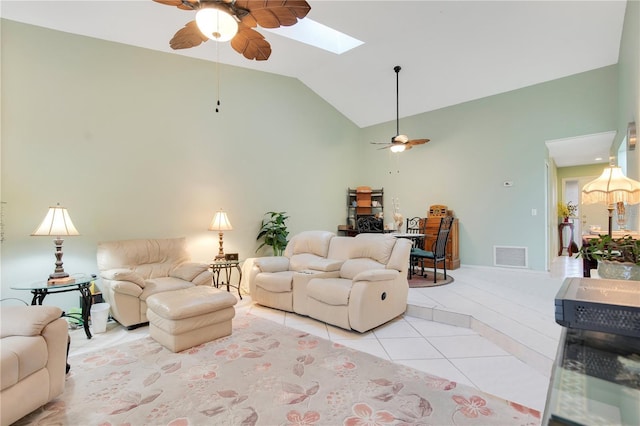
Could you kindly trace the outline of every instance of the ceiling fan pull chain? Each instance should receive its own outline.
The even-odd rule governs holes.
[[[215,111],[217,113],[219,112],[220,102],[220,77],[219,62],[220,64],[219,55],[219,42],[216,42],[216,51],[217,55],[216,62],[217,86],[217,101]]]

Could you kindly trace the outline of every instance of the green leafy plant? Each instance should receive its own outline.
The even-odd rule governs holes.
[[[618,238],[613,238],[608,235],[601,235],[596,238],[589,239],[587,244],[583,245],[579,252],[579,256],[589,259],[594,259],[600,261],[622,262],[633,263],[640,266],[640,240],[635,240],[629,235]]]
[[[264,237],[264,240],[261,245],[257,248],[256,252],[266,245],[272,247],[275,256],[280,256],[283,254],[288,242],[287,238],[289,233],[285,221],[289,218],[286,214],[286,212],[267,212],[262,221],[261,228],[257,237],[257,241]]]

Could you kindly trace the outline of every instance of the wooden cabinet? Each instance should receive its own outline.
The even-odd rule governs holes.
[[[452,223],[446,247],[446,264],[447,270],[453,270],[460,267],[459,250],[459,228],[458,219],[456,218]],[[426,220],[425,237],[425,242],[424,249],[430,251],[431,251],[436,240],[441,218],[439,217],[424,218],[421,220]],[[433,262],[429,260],[425,259],[425,267],[433,267]],[[441,268],[441,263],[437,266]]]

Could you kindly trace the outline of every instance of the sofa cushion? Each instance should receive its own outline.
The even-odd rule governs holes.
[[[386,265],[392,252],[396,242],[396,236],[385,234],[358,234],[354,239],[354,243],[351,247],[350,252],[350,258],[370,258]]]
[[[284,272],[268,273],[260,273],[256,275],[255,280],[256,286],[262,288],[267,291],[277,293],[292,292],[292,286],[294,271],[282,271]]]
[[[194,286],[192,283],[178,278],[170,277],[165,277],[161,278],[154,278],[145,280],[146,285],[139,297],[140,299],[145,301],[150,296],[157,293],[188,288]]]
[[[45,367],[47,363],[48,355],[47,345],[43,336],[12,336],[3,338],[1,346],[1,356],[0,365],[2,365],[1,372],[1,388],[4,390]]]
[[[182,279],[191,282],[199,275],[203,272],[208,270],[209,266],[203,263],[186,262],[179,265],[170,272],[169,276]]]
[[[307,287],[307,296],[326,304],[336,306],[347,306],[349,302],[349,299],[352,286],[352,281],[349,279],[333,278],[315,278],[310,280]]]
[[[345,278],[351,280],[357,275],[361,272],[376,269],[385,269],[385,265],[378,262],[372,259],[368,258],[358,258],[345,261],[340,270],[340,274],[341,278]]]
[[[136,270],[145,278],[151,278],[168,275],[168,269],[162,274],[155,270],[162,265],[176,265],[190,260],[186,247],[186,238],[174,238],[170,239],[148,239],[99,242],[97,249],[97,259],[99,271],[121,268],[127,268]],[[152,266],[144,268],[139,268],[140,265],[155,265],[156,269]]]
[[[322,257],[326,257],[331,239],[336,235],[334,233],[326,231],[304,231],[294,236],[289,242],[285,251],[285,256],[290,257],[296,254],[305,253],[310,253]]]

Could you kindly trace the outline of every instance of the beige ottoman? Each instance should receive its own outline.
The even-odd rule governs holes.
[[[151,337],[164,346],[174,352],[178,352],[209,341],[232,334],[232,319],[235,315],[234,305],[237,303],[237,299],[229,293],[209,286],[196,286],[189,288],[155,294],[147,298],[147,314]]]

